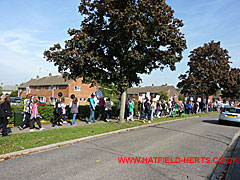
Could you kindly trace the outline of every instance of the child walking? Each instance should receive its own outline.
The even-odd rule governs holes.
[[[129,120],[134,121],[133,116],[133,102],[134,101],[130,100],[129,107],[129,117],[127,117],[127,122]]]
[[[38,125],[40,130],[44,130],[44,129],[41,125],[41,123],[39,119],[38,108],[38,103],[37,105],[38,101],[38,100],[39,99],[35,98],[33,104],[32,112],[31,116],[30,120],[31,118],[30,132],[34,132],[35,130],[33,129],[35,122],[36,121]]]
[[[73,115],[73,119],[71,125],[74,126],[75,124],[75,119],[78,113],[78,105],[79,107],[78,101],[76,97],[74,97],[72,102],[70,104],[70,109],[71,107],[70,113],[74,114]]]

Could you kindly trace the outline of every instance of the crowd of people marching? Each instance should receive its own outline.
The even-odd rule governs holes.
[[[168,101],[162,100],[156,100],[145,98],[145,101],[138,101],[136,109],[135,104],[132,99],[127,99],[125,106],[125,119],[129,120],[134,121],[134,115],[138,117],[139,120],[143,120],[143,124],[147,119],[150,124],[154,117],[160,118],[162,117],[179,115],[186,114],[194,114],[206,111],[206,105],[204,102],[192,101],[183,102],[181,101],[178,102],[174,100],[169,99]],[[34,97],[29,93],[24,101],[24,118],[22,124],[18,128],[22,131],[30,122],[30,132],[35,132],[35,121],[37,124],[39,130],[44,130],[41,124],[38,109],[38,104],[39,100],[38,97]],[[8,94],[4,95],[0,94],[0,119],[2,123],[0,126],[2,132],[2,136],[8,136],[7,128],[8,120],[12,117],[10,96]],[[52,123],[52,127],[59,126],[68,123],[66,120],[66,105],[63,98],[59,97],[56,102],[54,106],[54,113],[55,117]],[[110,98],[105,99],[104,97],[101,97],[98,102],[99,110],[99,115],[97,120],[104,120],[108,122],[112,115],[112,111],[113,103]],[[239,102],[228,102],[224,100],[223,102],[218,101],[212,102],[214,103],[208,102],[207,107],[209,112],[216,111],[220,111],[221,108],[228,105],[233,106],[239,106]],[[91,122],[95,123],[95,111],[97,103],[96,104],[95,99],[96,94],[92,92],[91,98],[89,98],[88,103],[90,111],[90,115],[87,123],[91,125]],[[79,103],[77,98],[73,97],[71,102],[69,106],[72,117],[71,125],[74,126],[76,125],[76,119],[78,112]],[[119,99],[117,106],[119,116],[120,118],[120,112],[121,100]],[[134,110],[137,109],[137,112]]]
[[[206,108],[208,108],[208,112],[219,111],[222,107],[227,106],[239,106],[239,102],[237,101],[233,101],[229,102],[224,100],[222,102],[220,101],[208,102],[207,107],[204,102],[192,101],[188,100],[187,102],[180,101],[178,102],[173,99],[173,100],[169,99],[169,101],[161,100],[153,101],[155,100],[150,100],[147,98],[145,98],[145,101],[138,101],[138,105],[137,109],[138,119],[143,119],[144,124],[147,119],[150,124],[154,117],[160,118],[161,117],[171,116],[185,114],[195,114],[203,112],[206,112]],[[134,101],[133,101],[129,99],[126,101],[125,110],[125,119],[134,121],[133,120],[134,111],[135,107]]]

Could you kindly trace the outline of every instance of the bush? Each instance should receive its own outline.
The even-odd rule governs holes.
[[[55,117],[54,110],[54,106],[52,105],[42,105],[38,107],[39,114],[42,118],[42,119],[46,121],[50,121],[54,119]]]
[[[53,121],[51,120],[55,119],[54,106],[52,105],[42,105],[38,107],[39,114],[42,118],[43,120],[48,121]],[[83,106],[79,106],[79,110],[78,117],[80,119],[86,119],[88,118],[90,113],[89,106],[87,105]],[[12,105],[11,107],[12,111],[12,115],[13,117],[9,119],[9,124],[14,124],[14,111],[23,111],[24,107],[23,105]],[[116,105],[112,107],[112,117],[118,117],[118,112],[117,107]],[[70,109],[68,105],[66,108],[66,118],[71,119],[72,119],[72,114],[70,113]],[[99,106],[96,107],[95,116],[95,118],[96,120],[99,115]]]

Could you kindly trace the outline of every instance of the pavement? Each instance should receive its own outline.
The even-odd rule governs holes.
[[[62,122],[62,126],[58,126],[52,127],[52,124],[42,124],[42,127],[44,127],[46,131],[47,130],[58,129],[62,128],[66,128],[80,126],[84,126],[87,125],[87,121],[79,121],[77,120],[75,125],[73,126],[71,124],[69,120],[68,123],[64,124]],[[25,133],[30,131],[29,127],[22,129],[24,130],[19,130],[19,128],[17,127],[11,127],[13,128],[8,128],[9,130],[7,131],[10,131],[10,135],[12,134],[21,133]],[[105,123],[105,121],[99,121],[101,120],[97,121],[96,120],[96,124],[101,123]],[[35,123],[36,128],[33,130],[39,131],[37,123]],[[109,120],[112,121],[118,121],[114,119],[111,119],[113,120]]]
[[[236,133],[239,131],[239,127],[218,125],[217,122],[218,115],[211,116],[204,116],[151,126],[152,127],[141,128],[134,130],[87,140],[70,145],[57,148],[46,151],[26,155],[0,162],[1,178],[6,179],[32,179],[36,180],[41,179],[62,179],[67,180],[90,179],[98,180],[107,179],[136,179],[140,180],[151,179],[178,180],[187,179],[198,180],[209,179],[216,165],[213,163],[181,163],[177,164],[169,163],[160,163],[122,164],[118,162],[118,157],[204,157],[222,157]]]
[[[226,178],[225,180],[236,180],[240,179],[240,136],[238,136],[236,146],[232,156],[235,160],[236,157],[238,162],[236,163],[231,163],[228,169],[227,173]]]

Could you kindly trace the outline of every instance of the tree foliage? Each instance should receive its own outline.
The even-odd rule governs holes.
[[[167,101],[168,99],[167,93],[163,91],[161,91],[157,94],[160,95],[160,98],[158,99],[163,100]]]
[[[186,47],[186,42],[184,36],[179,30],[183,25],[182,21],[173,17],[174,11],[170,6],[165,3],[165,0],[144,0],[146,1],[134,0],[80,0],[79,11],[84,18],[81,24],[81,29],[69,29],[70,40],[65,41],[65,46],[63,49],[60,44],[56,44],[44,53],[45,58],[49,61],[54,63],[58,68],[59,72],[68,71],[67,77],[75,79],[79,77],[83,77],[83,82],[89,82],[93,84],[106,84],[113,83],[117,90],[122,93],[128,88],[139,84],[141,80],[139,74],[148,73],[155,69],[162,69],[169,66],[171,70],[175,70],[175,63],[181,61],[182,57],[182,53]]]
[[[178,99],[180,101],[185,102],[185,96],[181,94],[179,94]]]
[[[226,76],[228,79],[225,83],[224,81],[222,85],[224,88],[222,91],[222,97],[229,97],[233,99],[239,99],[240,97],[240,69],[238,68],[232,68],[226,75]]]
[[[227,50],[220,47],[220,42],[211,41],[211,42],[205,44],[201,47],[199,47],[190,52],[188,65],[190,69],[184,74],[180,75],[179,78],[182,81],[178,83],[177,87],[181,89],[181,93],[185,95],[205,95],[208,99],[208,96],[213,95],[222,88],[223,88],[223,84],[228,81],[227,73],[228,74],[230,67],[230,60],[229,62],[230,57]]]
[[[18,90],[15,90],[11,92],[10,97],[18,97]]]

